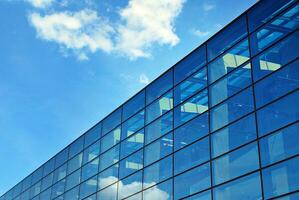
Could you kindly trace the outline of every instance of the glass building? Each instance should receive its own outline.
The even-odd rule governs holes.
[[[142,90],[24,179],[1,197],[0,200],[114,200],[118,199],[139,200],[175,200],[179,199],[198,200],[254,200],[269,199],[292,200],[299,199],[299,46],[299,2],[294,0],[261,0],[185,57]]]

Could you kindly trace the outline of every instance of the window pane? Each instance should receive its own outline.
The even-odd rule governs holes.
[[[237,44],[237,45],[221,56],[208,65],[209,75],[209,83],[212,83],[231,71],[244,63],[249,60],[249,52],[248,41],[247,39]]]
[[[122,124],[122,134],[121,138],[124,139],[128,137],[140,129],[144,126],[144,111],[141,111]]]
[[[83,164],[84,164],[92,160],[98,156],[99,156],[100,150],[100,141],[97,142],[90,146],[86,149],[84,151],[83,160]]]
[[[144,164],[147,165],[148,165],[171,153],[172,153],[173,145],[173,137],[172,133],[170,133],[145,147],[145,153]]]
[[[106,135],[101,139],[101,151],[102,153],[109,149],[110,148],[118,143],[119,143],[121,134],[121,128],[120,126],[118,127]]]
[[[174,150],[178,150],[179,149],[208,134],[209,130],[208,119],[208,112],[205,113],[193,119],[185,124],[174,131]]]
[[[120,166],[119,175],[120,179],[121,179],[137,171],[143,167],[143,150],[141,150],[124,159],[120,161]]]
[[[208,56],[208,60],[210,61],[217,56],[224,52],[224,51],[232,46],[248,33],[246,29],[247,29],[246,18],[244,14],[243,16],[239,17],[236,21],[231,24],[215,36],[210,40],[208,41],[207,46]]]
[[[54,183],[62,179],[66,176],[67,172],[67,164],[64,164],[64,165],[60,167],[54,171]]]
[[[197,142],[179,151],[174,154],[174,174],[177,174],[182,172],[190,168],[200,164],[210,159],[209,146],[209,138],[207,137]]]
[[[82,153],[79,154],[70,160],[68,162],[68,168],[67,170],[68,174],[69,174],[81,167],[82,161]]]
[[[53,173],[52,173],[47,176],[43,178],[42,182],[41,191],[43,191],[51,186],[53,182]]]
[[[85,142],[84,147],[87,147],[88,146],[99,139],[101,135],[102,125],[103,124],[99,123],[96,125],[88,131],[85,135]]]
[[[148,106],[146,109],[146,120],[147,124],[148,124],[154,120],[167,112],[173,108],[173,98],[172,91],[170,91],[162,97]]]
[[[55,168],[59,167],[60,166],[65,162],[67,161],[68,157],[68,148],[65,149],[58,153],[55,157]]]
[[[117,198],[117,183],[104,189],[97,193],[97,198],[100,200],[116,200]]]
[[[206,65],[206,46],[204,45],[194,50],[192,53],[175,65],[174,70],[174,80],[175,84],[179,83],[180,82],[184,79],[189,76],[204,65],[205,63]]]
[[[298,120],[299,110],[299,106],[297,106],[297,105],[299,101],[299,91],[298,91],[284,97],[273,103],[265,107],[257,112],[258,124],[259,130],[259,134],[262,135],[266,134],[279,128],[295,121]]]
[[[216,185],[224,182],[234,178],[250,172],[259,168],[259,162],[257,145],[256,143],[252,143],[248,145],[232,152],[217,159],[213,161],[213,184]]]
[[[158,98],[167,91],[173,86],[173,70],[169,70],[166,74],[163,75],[152,83],[146,88],[146,101],[147,105],[153,101],[154,100]]]
[[[71,158],[83,150],[84,140],[84,136],[82,136],[79,138],[70,145],[69,150],[69,158]]]
[[[223,78],[211,85],[209,89],[210,101],[210,106],[213,106],[219,103],[240,91],[251,84],[251,66],[252,65],[248,64],[244,66],[237,69]]]
[[[185,173],[175,177],[174,180],[174,199],[176,200],[181,198],[195,193],[210,187],[210,166],[208,162],[207,164],[200,166]]]
[[[172,155],[171,155],[151,165],[144,169],[144,173],[143,188],[147,188],[160,182],[172,176],[172,165],[173,159]]]
[[[278,1],[274,3],[273,2],[272,0],[264,0],[255,5],[253,9],[251,9],[248,13],[248,24],[250,32],[254,31],[257,28],[264,23],[268,21],[274,17],[277,13],[287,6],[290,2],[294,2],[294,0],[290,0]]]
[[[264,194],[266,199],[270,198],[287,193],[294,191],[299,189],[299,157],[295,157],[295,158],[268,168],[262,171],[263,179]]]
[[[66,200],[78,200],[79,196],[79,187],[77,187],[65,193],[64,198]]]
[[[136,95],[131,99],[123,105],[123,121],[127,119],[136,113],[144,107],[145,103],[145,90],[142,90],[141,92]]]
[[[240,179],[235,180],[226,184],[221,186],[214,189],[214,199],[217,200],[239,200],[243,199],[250,200],[255,200],[262,199],[261,185],[259,173],[256,173],[249,175]]]
[[[250,88],[243,91],[235,96],[232,97],[211,110],[210,121],[211,119],[211,131],[214,131],[243,116],[253,111],[253,99],[252,88]]]
[[[121,143],[121,153],[120,157],[121,159],[129,155],[134,152],[143,147],[144,139],[144,133],[143,129],[139,131],[125,140]]]
[[[65,179],[64,179],[60,181],[55,184],[52,188],[51,198],[53,199],[64,193],[65,181]]]
[[[103,170],[111,165],[112,165],[117,162],[118,162],[119,158],[119,145],[116,146],[103,154],[100,157],[100,171]]]
[[[41,200],[50,200],[51,198],[51,188],[48,189],[42,193],[41,192],[40,199]],[[24,200],[21,198],[20,198],[20,199]]]
[[[255,119],[255,116],[252,114],[232,124],[227,127],[220,130],[216,132],[211,135],[212,151],[212,156],[215,157],[227,152],[241,145],[249,142],[257,138]]]
[[[175,106],[182,102],[196,93],[207,86],[207,71],[206,67],[193,74],[191,77],[188,78],[177,86],[175,87],[174,92],[174,106]]]
[[[209,200],[213,199],[211,197],[211,192],[209,189],[208,191],[197,194],[188,198],[185,199],[187,200]]]
[[[102,189],[118,181],[118,174],[119,166],[120,165],[116,164],[114,165],[100,173],[98,177],[98,189]]]
[[[255,81],[260,79],[270,73],[277,70],[282,67],[282,66],[295,59],[299,56],[299,45],[297,45],[297,43],[299,39],[299,31],[297,31],[265,51],[254,58],[252,62],[253,64],[254,79]]]
[[[66,190],[68,190],[79,184],[81,179],[81,169],[78,170],[70,175],[66,178]]]
[[[113,129],[118,125],[121,123],[121,118],[122,108],[120,108],[118,109],[112,113],[107,117],[103,120],[102,130],[102,134],[104,135]]]
[[[298,144],[299,138],[299,123],[297,123],[293,125],[283,129],[271,135],[261,139],[260,142],[261,159],[263,167],[268,165],[279,161],[285,159],[294,155],[299,154],[299,148]]]
[[[43,166],[39,167],[38,169],[33,172],[32,177],[32,183],[30,184],[35,184],[36,183],[42,178],[43,170]],[[9,194],[8,192],[7,194]]]
[[[272,75],[267,77],[255,85],[255,92],[257,108],[258,107],[262,106],[286,94],[291,91],[296,89],[299,88],[299,69],[298,71],[299,63],[299,58],[298,60],[290,64],[279,70]]]
[[[162,183],[148,189],[143,192],[143,200],[153,200],[153,196],[155,199],[164,200],[171,200],[173,199],[172,194],[173,193],[172,190],[172,180],[169,180]]]
[[[173,126],[173,115],[172,111],[171,111],[166,114],[162,116],[150,124],[145,128],[145,143],[147,144],[151,142],[165,134],[172,130]]]
[[[120,182],[118,182],[118,195],[119,195],[118,199],[121,199],[129,196],[135,193],[136,193],[142,189],[142,172],[140,171],[124,179]]]
[[[174,109],[174,126],[177,127],[182,124],[186,122],[204,112],[208,109],[208,99],[207,90],[205,90],[201,92],[192,97],[179,106]]]
[[[299,198],[299,192],[295,192],[297,193],[290,194],[279,198],[276,198],[276,200],[298,200]]]
[[[87,179],[96,174],[97,174],[98,170],[99,162],[99,158],[98,158],[94,160],[82,167],[82,181],[86,180]]]
[[[267,24],[257,31],[252,34],[251,35],[250,41],[251,47],[251,51],[252,55],[255,55],[283,37],[294,30],[299,26],[298,15],[299,9],[299,5],[297,4],[281,14],[275,19]]]
[[[30,188],[31,192],[30,190],[30,194],[31,198],[34,197],[40,193],[41,189],[41,182],[39,182],[37,183]]]
[[[50,160],[45,163],[43,168],[44,168],[43,172],[43,176],[45,176],[52,172],[54,170],[55,164],[55,158],[51,158]]]
[[[80,185],[80,199],[82,199],[92,194],[93,193],[95,193],[97,189],[97,176],[95,176],[90,179],[84,182]]]

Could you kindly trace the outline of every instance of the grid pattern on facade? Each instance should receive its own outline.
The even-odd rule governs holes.
[[[299,198],[299,105],[299,25],[299,2],[292,0],[276,1],[264,0],[259,2],[187,56],[96,125],[2,196],[0,200],[105,200],[128,199],[132,200],[171,199],[201,200],[206,199],[286,199],[290,200]]]

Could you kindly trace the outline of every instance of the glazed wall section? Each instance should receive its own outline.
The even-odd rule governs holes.
[[[263,0],[243,14],[125,103],[1,197],[0,200],[81,200],[112,199],[194,199],[269,199],[273,198],[292,199],[299,199],[299,105],[299,3],[290,0],[278,1]]]

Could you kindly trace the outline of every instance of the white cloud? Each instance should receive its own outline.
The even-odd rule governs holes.
[[[198,29],[195,29],[190,32],[199,37],[205,37],[209,35],[211,33],[208,31],[202,31]]]
[[[203,9],[204,11],[208,11],[212,10],[216,8],[216,5],[212,4],[204,3],[203,5]]]
[[[26,0],[31,4],[33,4],[31,5],[37,8],[45,8],[51,5],[54,1],[55,0]]]
[[[141,74],[139,77],[139,81],[141,84],[145,84],[145,85],[149,84],[150,81],[149,80],[148,76],[145,74]]]
[[[124,24],[119,25],[117,29],[118,31],[118,35],[116,39],[116,50],[121,53],[128,56],[133,59],[140,57],[148,57],[151,55],[149,51],[153,43],[157,43],[161,45],[168,44],[172,46],[176,45],[179,41],[179,37],[175,34],[174,21],[175,17],[178,16],[183,6],[184,0],[165,0],[161,1],[145,0],[130,0],[128,6],[120,11],[120,16]]]
[[[85,9],[80,11],[72,13],[73,12],[63,12],[46,15],[42,16],[37,13],[32,13],[29,17],[30,22],[35,28],[37,32],[38,37],[45,40],[57,42],[59,44],[64,48],[73,50],[76,55],[77,55],[79,60],[84,60],[88,59],[87,53],[91,52],[93,53],[98,50],[102,50],[106,52],[112,51],[113,45],[111,39],[111,33],[113,33],[113,28],[104,20],[98,16],[96,11]]]

